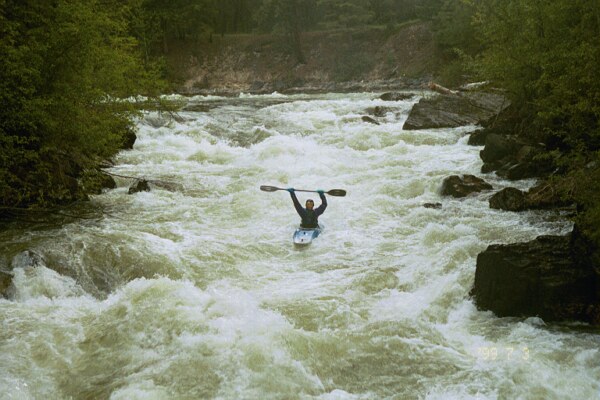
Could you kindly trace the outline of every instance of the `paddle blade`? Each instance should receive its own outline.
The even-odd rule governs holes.
[[[261,191],[269,192],[273,192],[278,190],[282,190],[282,189],[272,186],[268,186],[264,185],[259,187]]]
[[[333,189],[325,193],[329,194],[327,195],[342,197],[346,196],[346,191],[341,189]]]

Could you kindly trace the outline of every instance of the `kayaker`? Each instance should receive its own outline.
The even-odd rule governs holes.
[[[297,212],[301,218],[301,228],[318,228],[318,218],[325,210],[327,206],[327,201],[323,190],[317,190],[322,203],[322,204],[314,210],[314,201],[311,199],[306,200],[306,208],[303,208],[299,202],[295,194],[295,190],[293,188],[289,188],[285,190],[287,190],[290,194]]]

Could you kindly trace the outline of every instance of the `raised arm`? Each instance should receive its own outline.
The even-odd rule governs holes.
[[[317,208],[316,207],[315,212],[317,215],[321,215],[324,212],[327,207],[327,201],[323,190],[318,190],[319,196],[321,200],[322,204]]]
[[[288,188],[290,189],[286,189],[290,194],[295,208],[300,217],[303,218],[305,213],[303,208],[296,197],[294,189]]]

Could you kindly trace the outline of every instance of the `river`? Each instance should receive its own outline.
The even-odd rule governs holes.
[[[600,399],[600,336],[580,326],[550,325],[537,318],[496,318],[492,313],[477,310],[469,294],[474,278],[476,256],[490,244],[530,240],[541,234],[562,234],[571,226],[548,211],[515,213],[489,209],[487,192],[464,199],[442,198],[438,193],[443,179],[452,174],[480,174],[479,147],[467,146],[468,133],[476,127],[413,131],[401,130],[409,110],[418,99],[386,103],[370,93],[349,94],[287,95],[188,98],[188,107],[174,121],[150,112],[139,120],[138,140],[133,150],[121,152],[111,173],[126,176],[141,176],[157,181],[150,192],[127,195],[128,179],[118,178],[118,188],[92,198],[88,205],[99,217],[25,229],[15,226],[0,233],[3,267],[19,252],[28,248],[44,257],[37,266],[16,267],[9,299],[0,300],[0,399],[474,399]],[[325,231],[309,248],[295,249],[290,238],[299,221],[287,191],[261,192],[259,185],[349,191],[346,197],[328,197],[329,207],[320,219]],[[360,117],[372,106],[391,107],[378,126],[363,122]],[[490,175],[484,177],[498,189],[515,184]],[[427,202],[442,202],[441,210],[422,207]],[[517,182],[524,189],[534,182]],[[309,196],[299,193],[301,203]]]

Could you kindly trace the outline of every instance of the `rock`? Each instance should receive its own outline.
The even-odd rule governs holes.
[[[366,109],[367,113],[376,117],[385,117],[387,113],[399,111],[398,110],[391,107],[387,107],[377,106],[375,107],[371,107]]]
[[[484,163],[490,163],[499,161],[509,156],[516,154],[520,145],[514,139],[496,134],[488,134],[485,140],[485,145],[484,149],[480,151],[480,156]]]
[[[571,251],[577,268],[586,269],[590,269],[594,271],[596,278],[596,290],[595,295],[597,299],[600,299],[600,250],[594,240],[587,237],[584,231],[580,228],[578,224],[575,224],[571,236]],[[600,324],[600,319],[596,320],[596,324]],[[600,313],[596,315],[600,318]],[[600,311],[600,306],[597,310]]]
[[[505,245],[492,245],[478,255],[474,286],[471,292],[477,306],[481,309],[490,310],[500,317],[514,316],[519,317],[537,316],[547,321],[552,321],[572,319],[591,322],[598,305],[597,286],[597,274],[591,267],[573,261],[570,235],[565,236],[541,236],[530,242]]]
[[[493,162],[491,163],[484,163],[481,168],[481,173],[487,174],[488,173],[495,171],[499,169],[503,166],[503,163],[501,162]]]
[[[12,282],[12,274],[6,271],[2,270],[0,270],[0,296],[5,297],[8,288],[11,286]]]
[[[117,187],[116,183],[113,177],[107,174],[101,174],[100,179],[100,184],[101,188],[106,189],[113,189]]]
[[[471,133],[469,137],[468,144],[469,145],[477,146],[481,146],[485,145],[485,140],[487,136],[490,132],[484,129],[479,129],[472,132]]]
[[[422,98],[412,109],[402,129],[409,130],[440,128],[447,128],[456,127],[473,124],[484,124],[505,109],[509,104],[508,100],[502,95],[490,92],[471,92],[458,95],[440,95],[428,98]]]
[[[380,99],[386,101],[399,101],[408,100],[414,97],[415,97],[415,95],[410,93],[388,92],[381,94]]]
[[[132,194],[137,193],[143,191],[150,191],[150,188],[147,180],[141,179],[142,180],[138,180],[131,185],[128,191],[128,194]]]
[[[532,162],[525,162],[521,163],[518,163],[511,166],[506,171],[504,177],[510,180],[517,180],[534,178],[542,175],[542,172],[537,164]]]
[[[500,209],[510,211],[520,211],[526,209],[526,197],[525,193],[515,188],[510,187],[503,189],[495,194],[490,198],[489,203],[490,208],[496,209]]]
[[[134,144],[137,139],[137,137],[134,129],[130,128],[127,128],[123,133],[123,140],[122,149],[133,149]]]
[[[480,192],[484,190],[489,190],[493,188],[491,185],[483,180],[472,175],[463,175],[462,177],[455,175],[445,178],[441,190],[441,194],[447,196],[452,196],[458,198],[465,197],[472,193]]]
[[[361,119],[363,122],[372,123],[370,124],[380,125],[380,123],[371,117],[367,116],[362,116]]]
[[[439,203],[427,203],[423,204],[424,209],[425,208],[434,209],[440,209],[442,208],[442,204],[438,202]]]
[[[43,257],[37,253],[30,250],[27,250],[20,253],[13,257],[11,264],[11,269],[33,267],[44,266],[45,262]]]
[[[571,204],[573,200],[561,198],[560,193],[551,182],[542,182],[529,190],[526,194],[527,198],[527,206],[531,209],[546,209],[566,206]]]

